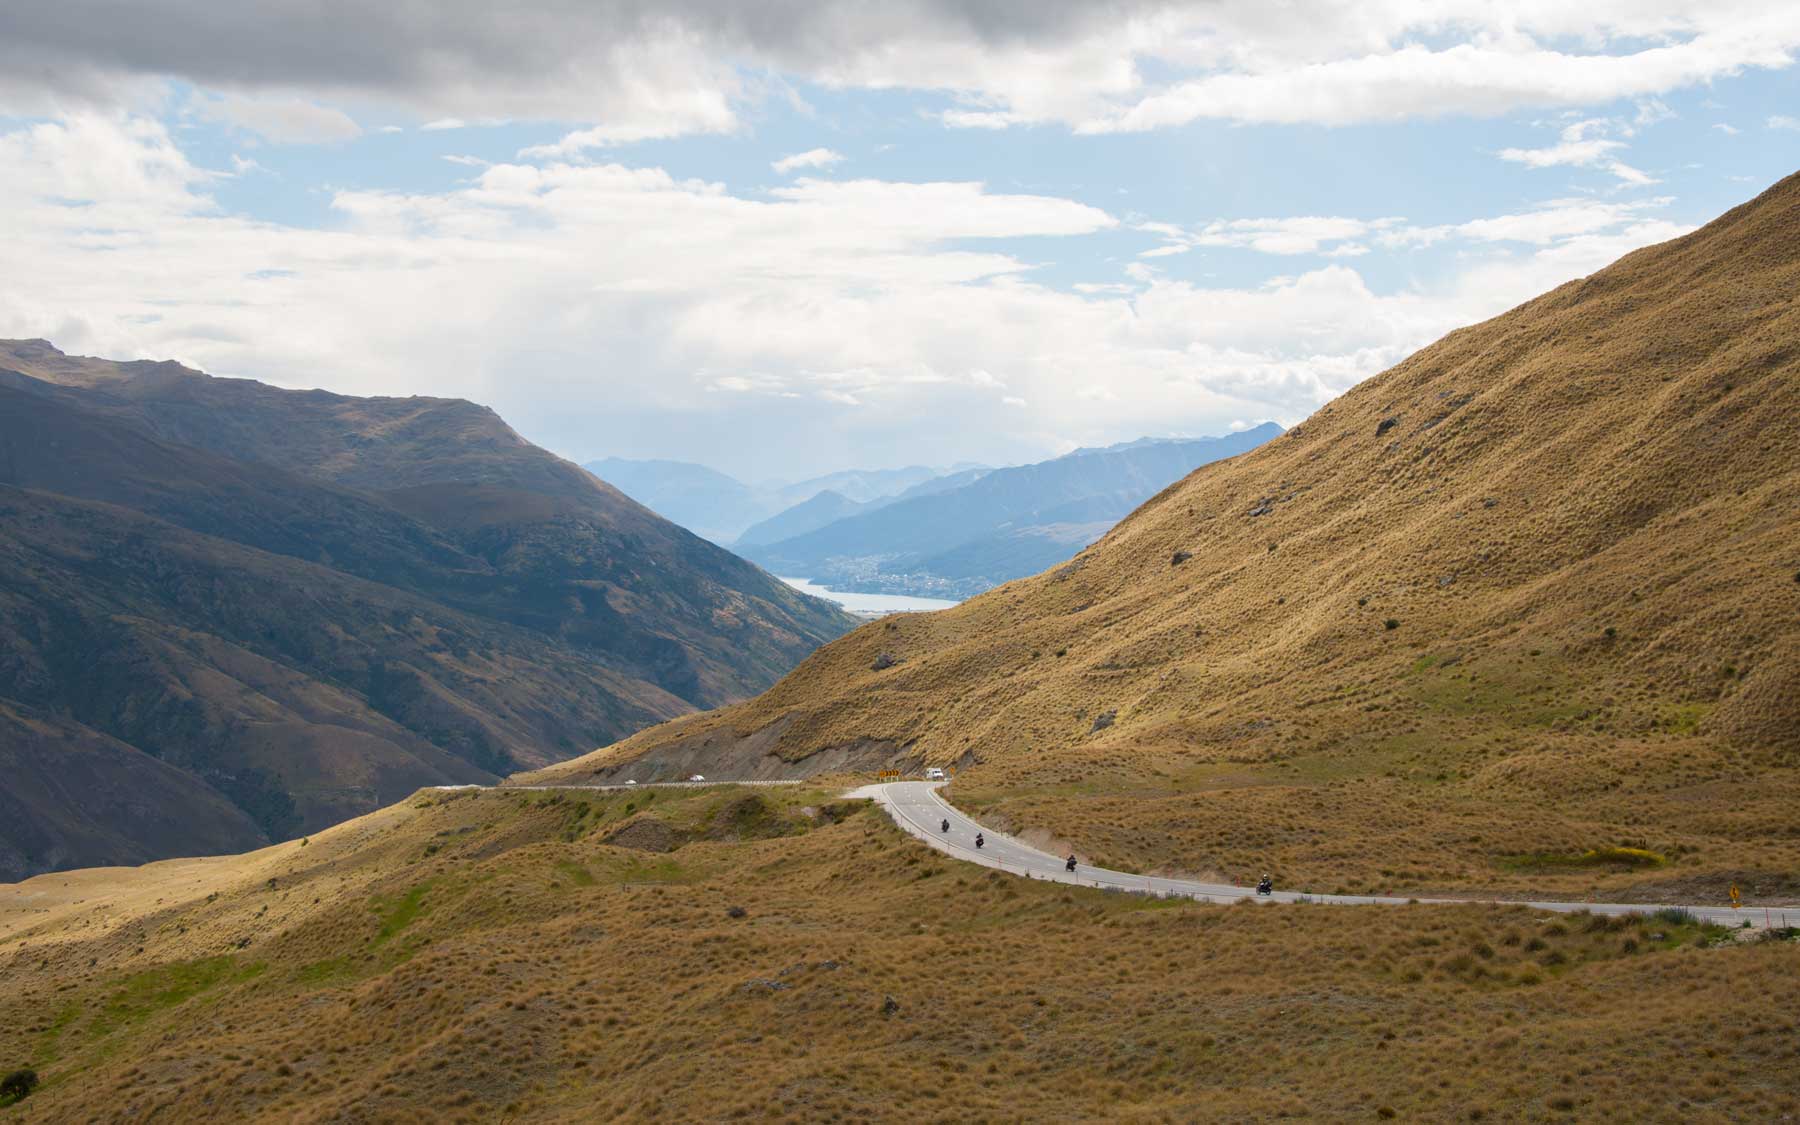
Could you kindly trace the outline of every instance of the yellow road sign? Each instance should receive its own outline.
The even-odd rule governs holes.
[[[1735,909],[1741,908],[1741,897],[1740,888],[1734,883],[1729,886],[1729,895],[1731,906]]]

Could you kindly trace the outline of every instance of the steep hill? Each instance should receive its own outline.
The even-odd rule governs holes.
[[[800,596],[752,566],[658,518],[588,474],[526,443],[484,408],[448,400],[359,399],[216,379],[169,364],[120,364],[65,356],[40,341],[0,343],[0,704],[13,709],[17,737],[7,752],[18,785],[74,794],[73,808],[35,802],[0,830],[0,875],[243,846],[319,828],[433,783],[488,780],[526,764],[549,764],[596,740],[755,692],[849,622],[830,605]],[[79,745],[89,772],[116,771],[114,781],[72,790],[57,783]],[[129,778],[147,778],[137,819],[112,817],[120,792]]]
[[[1719,893],[1732,875],[1800,892],[1800,536],[1800,177],[1793,176],[1692,235],[1638,252],[1485,323],[1455,332],[1333,402],[1280,439],[1173,484],[1071,562],[945,612],[876,622],[817,653],[768,693],[734,708],[675,721],[549,772],[562,777],[653,776],[680,763],[713,760],[712,775],[911,760],[961,765],[955,798],[1009,822],[1080,842],[1098,861],[1229,875],[1265,868],[1329,888],[1529,885],[1575,893],[1598,885],[1653,898],[1685,885]]]
[[[925,580],[963,596],[1066,560],[1157,491],[1198,466],[1248,450],[1280,434],[1280,426],[1266,423],[1241,433],[1199,440],[1142,442],[978,474],[951,487],[922,487],[890,501],[858,507],[829,523],[795,521],[812,527],[783,539],[747,533],[738,548],[771,571],[831,582],[837,588],[909,592],[912,581]]]

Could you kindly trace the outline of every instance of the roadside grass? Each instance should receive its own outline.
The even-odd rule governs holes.
[[[1602,846],[1575,853],[1531,853],[1498,857],[1496,862],[1503,868],[1514,871],[1537,872],[1565,869],[1587,869],[1599,867],[1634,868],[1638,869],[1666,867],[1669,863],[1668,857],[1645,848],[1622,846]]]
[[[1800,837],[1792,833],[1792,809],[1800,797],[1800,769],[1759,764],[1756,785],[1737,784],[1747,765],[1702,743],[1660,735],[1639,744],[1575,733],[1497,733],[1487,724],[1464,730],[1442,717],[1419,719],[1417,727],[1262,759],[1196,760],[1204,752],[1138,750],[1129,759],[1047,763],[1039,770],[960,776],[945,793],[956,806],[1006,832],[1035,831],[1075,847],[1086,861],[1123,870],[1243,881],[1267,870],[1288,887],[1427,895],[1468,891],[1545,898],[1670,898],[1725,905],[1730,884],[1751,872],[1779,898],[1800,894]],[[1622,846],[1654,853],[1662,860],[1608,849]]]
[[[138,949],[135,919],[0,945],[10,987],[0,995],[0,1067],[35,1065],[47,1080],[32,1100],[48,1118],[145,1115],[168,1119],[606,1120],[951,1118],[973,1120],[1351,1118],[1451,1119],[1656,1114],[1773,1119],[1796,1111],[1791,1046],[1800,994],[1789,942],[1753,942],[1669,910],[1623,920],[1490,907],[1216,906],[1027,880],[954,862],[904,835],[885,818],[856,812],[791,835],[695,841],[666,856],[628,852],[593,832],[565,841],[563,808],[486,795],[419,810],[334,863],[281,875],[272,893],[260,869],[237,890],[179,905],[187,930],[157,929]],[[177,956],[195,945],[229,944],[269,898],[277,904],[242,954]],[[415,864],[422,842],[454,841]],[[104,1039],[74,1032],[105,1016]],[[1760,1082],[1714,1082],[1730,1073],[1766,1075]],[[43,1051],[52,1026],[66,1049]]]

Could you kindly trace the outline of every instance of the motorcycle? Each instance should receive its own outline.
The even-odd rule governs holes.
[[[975,839],[975,846],[979,849],[983,847],[985,842],[983,835],[978,834]]]
[[[1267,896],[1272,894],[1272,879],[1266,875],[1256,884],[1256,893],[1260,896]]]

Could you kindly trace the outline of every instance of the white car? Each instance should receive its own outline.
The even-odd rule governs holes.
[[[942,781],[947,778],[943,769],[938,767],[930,767],[925,770],[924,778],[928,781]]]
[[[635,779],[627,779],[624,784],[628,786],[634,786],[638,784]]]
[[[687,778],[688,782],[694,783],[705,782],[706,778],[702,775],[696,774],[690,776]]]

